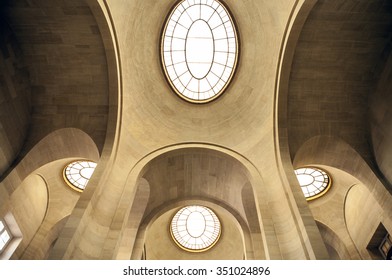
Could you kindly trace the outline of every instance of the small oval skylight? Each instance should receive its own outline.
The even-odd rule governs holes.
[[[220,236],[221,230],[220,222],[218,218],[212,210],[203,206],[194,205],[192,206],[187,206],[179,210],[172,219],[170,229],[173,239],[178,246],[187,251],[196,252],[201,252],[209,249],[216,244]]]
[[[81,160],[72,162],[65,167],[63,174],[65,180],[68,185],[72,188],[80,192],[84,190],[94,171],[97,165],[95,162],[86,160]]]
[[[329,175],[323,170],[318,168],[312,167],[305,167],[294,170],[305,197],[308,200],[312,200],[317,198],[323,195],[327,192],[331,185],[331,179]]]
[[[161,54],[162,62],[166,76],[172,87],[177,94],[185,100],[197,103],[202,103],[210,101],[218,97],[225,90],[233,75],[236,67],[238,56],[238,41],[234,23],[227,9],[218,0],[183,0],[176,5],[170,15],[166,23],[162,37]]]

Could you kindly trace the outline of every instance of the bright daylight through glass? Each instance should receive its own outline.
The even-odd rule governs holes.
[[[11,237],[5,226],[4,222],[0,220],[0,251],[1,253],[6,246],[9,241],[10,241]]]
[[[228,12],[224,6],[217,1],[213,0],[186,0],[180,2],[174,9],[166,24],[162,40],[162,59],[166,75],[176,93],[188,101],[199,102],[207,102],[219,96],[224,90],[232,77],[236,65],[238,52],[237,41],[237,37],[233,22]]]
[[[304,168],[300,168],[295,170],[296,175],[303,192],[305,196],[308,200],[318,197],[328,190],[328,188],[330,185],[330,178],[326,172],[317,168],[308,167]]]
[[[70,186],[79,191],[83,191],[84,190],[94,171],[97,164],[95,162],[89,161],[76,161],[71,163],[65,168],[64,172],[64,176],[66,181]]]
[[[172,219],[171,226],[171,232],[174,240],[183,249],[191,251],[203,251],[210,248],[218,241],[221,229],[220,223],[218,218],[212,210],[203,206],[188,206],[179,210]]]

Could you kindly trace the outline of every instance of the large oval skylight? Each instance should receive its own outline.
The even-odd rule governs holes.
[[[302,190],[307,200],[311,200],[319,197],[326,193],[331,185],[331,179],[329,175],[325,171],[318,168],[312,167],[305,167],[294,170]]]
[[[207,250],[216,244],[220,236],[221,230],[220,222],[218,218],[212,210],[206,207],[194,205],[192,206],[188,206],[181,209],[176,213],[172,220],[170,229],[173,239],[179,247],[185,250],[195,252],[201,252]]]
[[[74,189],[80,192],[82,192],[85,188],[93,173],[95,169],[97,164],[95,162],[84,160],[79,160],[81,161],[76,161],[72,162],[65,167],[64,172],[64,178],[67,184]]]
[[[233,76],[238,57],[238,41],[234,23],[228,11],[219,1],[213,0],[182,0],[175,6],[166,23],[162,38],[161,55],[163,65],[166,76],[175,92],[184,99],[192,102],[201,103],[210,101],[222,94]]]

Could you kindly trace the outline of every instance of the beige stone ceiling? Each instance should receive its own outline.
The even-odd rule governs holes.
[[[247,220],[244,210],[242,191],[249,182],[247,171],[239,162],[223,154],[205,149],[185,149],[175,151],[156,158],[146,168],[146,172],[143,176],[148,182],[150,186],[150,196],[146,211],[146,215],[158,207],[163,205],[169,201],[181,199],[189,199],[193,197],[201,197],[211,199],[229,205],[242,215],[243,219]]]
[[[30,93],[31,91],[28,70],[24,61],[22,52],[17,42],[17,39],[5,20],[1,17],[0,22],[0,178],[13,162],[23,145],[29,128],[30,120]]]
[[[169,143],[193,140],[223,143],[227,146],[249,149],[257,143],[268,125],[270,109],[267,92],[272,91],[273,72],[260,71],[274,64],[274,55],[257,51],[278,41],[271,35],[281,27],[269,8],[268,3],[228,3],[234,12],[241,39],[241,54],[239,68],[232,84],[225,95],[216,102],[202,106],[194,106],[178,99],[171,91],[163,76],[159,63],[157,46],[164,17],[153,17],[149,9],[169,11],[171,6],[163,2],[157,3],[148,1],[125,3],[122,10],[117,9],[118,5],[108,1],[115,17],[129,19],[116,25],[122,50],[125,79],[125,114],[131,120],[127,130],[134,131],[132,139],[139,138],[134,144],[138,151],[144,146],[148,149]],[[369,93],[374,87],[380,64],[389,39],[391,13],[388,1],[374,0],[364,2],[348,1],[319,1],[309,16],[300,37],[294,58],[289,87],[289,138],[292,157],[305,141],[313,136],[336,134],[351,144],[364,155],[369,156],[368,124],[366,115]],[[78,127],[89,133],[102,150],[107,123],[108,85],[106,60],[97,24],[87,4],[82,1],[50,1],[40,0],[35,2],[17,1],[7,1],[3,10],[19,42],[28,65],[32,87],[32,103],[33,121],[29,141],[34,143],[51,131],[63,127]],[[251,20],[272,23],[271,30],[252,30],[245,28]],[[146,33],[142,42],[145,47],[139,47],[140,33]],[[131,11],[143,11],[133,15]],[[252,133],[256,129],[262,133]],[[141,122],[145,128],[140,127]]]
[[[374,93],[379,76],[384,66],[390,51],[390,41],[392,34],[392,2],[382,0],[360,1],[321,0],[316,3],[307,20],[301,33],[296,49],[292,66],[289,88],[288,116],[289,120],[289,139],[291,156],[294,156],[296,152],[304,142],[314,136],[321,135],[335,136],[340,137],[355,148],[361,155],[368,159],[371,157],[369,122],[369,96]]]
[[[93,138],[100,150],[103,148],[107,128],[108,108],[108,74],[106,57],[100,32],[94,17],[86,1],[74,0],[61,1],[45,0],[28,1],[15,0],[2,3],[2,16],[6,19],[15,35],[24,55],[28,68],[31,84],[32,118],[28,142],[26,149],[30,149],[37,142],[49,133],[60,128],[71,127],[80,128],[86,132]]]
[[[117,31],[122,66],[124,103],[123,123],[125,127],[121,138],[126,141],[130,149],[135,150],[135,154],[143,154],[169,144],[185,142],[208,142],[246,151],[257,145],[263,136],[271,138],[273,93],[275,72],[273,67],[277,64],[278,48],[269,48],[269,44],[279,46],[280,35],[283,31],[283,27],[275,18],[280,16],[263,1],[227,1],[236,20],[241,42],[239,65],[233,80],[225,93],[216,101],[200,106],[183,101],[175,95],[165,79],[160,63],[159,50],[161,31],[164,25],[165,15],[169,13],[174,1],[161,1],[148,0],[144,1],[121,1],[121,5],[116,1],[108,1]],[[253,26],[252,22],[270,22],[269,29],[264,29],[259,26]],[[286,15],[290,13],[290,4],[279,12]],[[263,49],[269,49],[269,52],[262,52]]]
[[[290,151],[281,150],[277,138],[277,80],[284,42],[295,9],[302,5],[303,1],[285,0],[224,1],[233,13],[240,37],[240,57],[237,71],[231,84],[219,99],[204,105],[189,104],[176,96],[165,79],[160,63],[159,50],[161,32],[165,19],[173,5],[172,0],[120,0],[94,1],[71,0],[67,1],[42,0],[30,1],[5,1],[2,11],[17,39],[28,67],[31,85],[32,120],[26,151],[49,133],[59,128],[72,127],[83,130],[92,138],[103,155],[88,190],[82,194],[65,226],[50,258],[114,258],[117,250],[129,259],[131,245],[135,243],[132,237],[123,244],[121,240],[128,218],[143,218],[171,202],[195,198],[220,204],[246,221],[256,245],[255,258],[288,259],[325,258],[325,249],[309,208],[292,172],[291,161],[283,162],[281,154],[301,155],[301,146],[312,137],[320,135],[340,137],[367,158],[372,154],[369,145],[368,98],[375,86],[388,54],[392,23],[391,6],[388,1],[320,0],[311,12],[304,26],[295,49],[288,89],[288,139]],[[67,134],[63,134],[50,150],[40,146],[44,160],[52,158],[53,154],[66,154],[74,148],[63,145]],[[143,207],[132,207],[140,180],[149,187],[148,196],[143,192]],[[109,87],[118,82],[119,104],[110,103],[115,99]],[[108,38],[119,61],[112,61],[106,45]],[[91,12],[100,5],[104,8],[106,20]],[[5,189],[11,193],[15,185],[11,177]],[[103,28],[112,31],[113,38],[102,36]],[[139,225],[137,220],[130,228],[136,237]],[[109,102],[114,113],[119,119],[109,116]],[[118,77],[109,78],[117,65]],[[15,173],[26,175],[22,165]],[[54,233],[46,244],[50,246],[55,238]],[[36,166],[27,160],[25,166]],[[35,153],[32,162],[39,157]],[[331,147],[337,144],[331,140]]]

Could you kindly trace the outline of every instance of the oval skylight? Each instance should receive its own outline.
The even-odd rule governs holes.
[[[212,210],[206,207],[194,205],[192,206],[188,206],[181,209],[176,213],[172,220],[170,228],[171,234],[176,244],[185,250],[193,252],[201,252],[207,250],[216,244],[220,236],[221,230],[220,222],[218,218]]]
[[[163,65],[166,76],[175,92],[181,97],[188,101],[198,103],[202,103],[210,101],[222,94],[233,76],[237,62],[238,56],[238,41],[234,23],[228,11],[219,1],[213,0],[183,0],[176,5],[170,15],[166,23],[162,38],[161,55]]]
[[[318,168],[312,167],[305,167],[294,170],[302,190],[307,200],[311,200],[317,198],[321,196],[327,192],[331,184],[331,179],[329,175],[325,171]]]
[[[84,160],[79,160],[81,161],[76,161],[69,164],[65,167],[64,172],[64,177],[67,184],[77,191],[82,192],[85,188],[93,173],[95,169],[97,164],[95,162]]]

